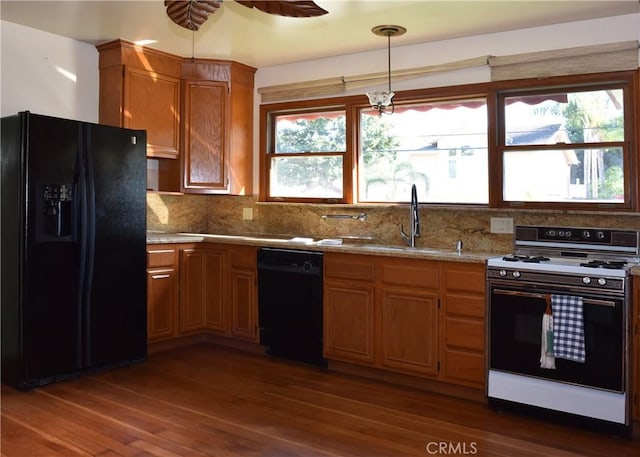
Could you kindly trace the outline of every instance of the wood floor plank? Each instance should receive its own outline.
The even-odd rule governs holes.
[[[86,457],[92,455],[56,437],[35,429],[29,424],[7,416],[3,416],[1,421],[2,439],[2,449],[11,449],[11,455],[20,456],[67,456],[71,457],[78,456]],[[9,455],[3,451],[2,455]]]
[[[496,457],[579,457],[638,457],[640,442],[525,416],[494,411],[485,404],[382,383],[255,354],[249,354],[211,345],[202,344],[154,354],[144,363],[22,392],[3,385],[1,408],[2,423],[1,454],[7,457],[110,456],[320,457],[410,457],[444,454]]]

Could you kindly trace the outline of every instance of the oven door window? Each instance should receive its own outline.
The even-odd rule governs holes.
[[[583,296],[584,301],[583,312],[586,358],[585,364],[559,358],[555,359],[556,369],[540,369],[542,319],[546,306],[545,299],[523,295],[516,289],[492,286],[490,301],[490,368],[520,374],[622,392],[624,388],[624,340],[623,299],[610,299],[615,306],[589,303],[588,296]]]

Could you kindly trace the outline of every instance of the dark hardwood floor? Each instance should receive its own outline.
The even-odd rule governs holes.
[[[1,403],[1,455],[9,457],[44,456],[208,456],[223,457],[278,456],[312,456],[389,457],[441,455],[516,456],[594,456],[619,457],[640,455],[640,442],[508,413],[495,412],[485,404],[400,387],[207,344],[201,344],[154,354],[143,364],[109,371],[24,392],[3,385]]]

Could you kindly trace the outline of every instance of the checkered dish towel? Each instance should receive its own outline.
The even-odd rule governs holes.
[[[554,343],[553,350],[555,358],[562,358],[573,361],[583,363],[585,362],[585,347],[583,317],[583,297],[560,295],[552,295],[553,324],[554,338]]]

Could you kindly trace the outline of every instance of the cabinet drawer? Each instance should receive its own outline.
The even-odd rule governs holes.
[[[147,267],[151,268],[165,266],[173,266],[175,262],[175,249],[160,249],[156,250],[147,250]]]
[[[445,343],[447,348],[454,347],[480,352],[484,352],[485,344],[485,327],[484,322],[480,321],[463,319],[458,319],[446,318]]]
[[[448,265],[445,266],[444,280],[445,286],[447,290],[452,290],[474,292],[481,293],[485,293],[485,270],[484,265],[480,266],[474,265],[461,265],[463,264],[454,266]]]
[[[406,259],[394,259],[384,263],[382,269],[382,281],[386,284],[433,289],[438,289],[438,267],[434,263],[427,261],[410,261]]]
[[[373,281],[375,277],[375,265],[372,258],[369,262],[366,257],[363,257],[364,261],[354,261],[352,256],[325,256],[324,267],[324,273],[325,277],[348,279],[354,280]]]
[[[476,353],[470,353],[452,350],[445,353],[445,378],[457,384],[473,387],[483,388],[485,384],[485,361],[484,354]]]
[[[445,301],[446,311],[447,315],[454,315],[474,317],[483,319],[485,316],[486,300],[484,295],[469,294],[452,292],[446,294]]]
[[[256,248],[252,247],[231,247],[229,251],[230,262],[233,267],[246,268],[252,270],[256,268],[257,262],[257,257]]]

